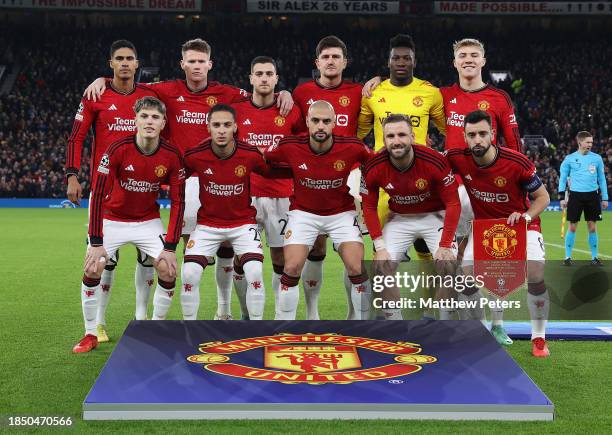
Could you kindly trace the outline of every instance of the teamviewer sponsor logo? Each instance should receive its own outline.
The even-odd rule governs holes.
[[[305,187],[312,189],[319,190],[324,190],[328,189],[339,188],[344,185],[342,178],[338,179],[330,180],[317,180],[309,178],[300,179],[300,184]]]
[[[176,116],[177,122],[185,124],[194,124],[198,125],[207,124],[208,120],[208,113],[196,112],[191,112],[187,110],[181,110],[180,114]]]
[[[471,192],[475,198],[481,201],[489,203],[504,203],[509,202],[509,198],[508,194],[504,193],[487,192],[479,191],[471,187]]]
[[[448,115],[446,123],[448,127],[449,126],[463,127],[464,125],[464,121],[465,115],[457,113],[458,112],[452,111],[451,111],[449,117]]]
[[[159,191],[160,186],[160,182],[152,183],[145,181],[136,180],[128,177],[127,181],[120,180],[120,184],[123,189],[127,191],[144,193],[155,192]]]
[[[118,117],[115,117],[113,123],[109,123],[107,124],[109,131],[116,131],[114,132],[120,131],[133,132],[136,130],[135,119],[126,119]]]
[[[263,149],[270,147],[272,145],[277,145],[284,136],[283,134],[253,133],[249,132],[245,142]]]
[[[395,203],[405,205],[416,204],[424,202],[427,198],[431,197],[431,192],[428,191],[418,195],[393,195],[392,198]]]
[[[218,184],[212,181],[209,181],[208,184],[204,185],[204,189],[211,194],[219,196],[227,196],[240,195],[244,190],[244,183],[236,184]]]

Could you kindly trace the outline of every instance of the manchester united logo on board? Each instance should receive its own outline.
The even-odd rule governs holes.
[[[167,168],[163,165],[159,165],[155,167],[154,171],[156,176],[160,178],[164,177],[167,173]]]
[[[503,187],[507,184],[507,180],[502,176],[499,176],[494,179],[494,184],[498,187]]]
[[[350,99],[348,96],[344,96],[344,95],[340,97],[338,101],[341,106],[345,107],[349,106],[351,100]]]
[[[490,104],[488,101],[484,100],[478,102],[478,108],[481,110],[485,111],[489,109],[490,105]]]
[[[235,169],[235,175],[239,177],[243,177],[246,173],[246,167],[243,165],[238,165]]]
[[[363,337],[345,336],[333,333],[319,334],[308,333],[304,334],[281,333],[276,335],[240,339],[224,343],[219,341],[199,344],[200,354],[188,356],[187,361],[198,364],[202,364],[205,370],[221,375],[253,380],[278,382],[286,384],[309,384],[313,385],[340,384],[395,378],[415,373],[422,370],[422,365],[436,362],[437,358],[427,355],[422,355],[420,345],[406,342],[393,342]],[[253,367],[243,364],[240,353],[259,348],[264,348]],[[359,352],[374,352],[380,356],[381,363],[374,365],[365,363]]]
[[[418,178],[415,183],[416,187],[420,190],[425,190],[428,184],[427,180],[426,180],[423,178]]]
[[[482,243],[486,251],[492,258],[499,259],[503,259],[513,255],[514,252],[518,243],[516,231],[510,227],[504,224],[496,224],[483,232],[483,239]]]
[[[195,241],[190,239],[187,244],[187,248],[189,249],[193,248],[194,244],[195,246]]]
[[[274,122],[278,127],[282,127],[286,122],[286,118],[282,116],[279,115],[274,118]]]
[[[341,171],[345,168],[346,164],[343,160],[338,160],[334,162],[333,166],[336,171]]]
[[[421,107],[423,104],[423,98],[419,96],[417,96],[413,98],[412,102],[415,107]]]
[[[205,101],[208,106],[211,107],[215,106],[217,104],[218,100],[215,96],[208,96]]]

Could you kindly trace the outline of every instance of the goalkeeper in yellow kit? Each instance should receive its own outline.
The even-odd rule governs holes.
[[[375,148],[376,152],[384,147],[382,121],[391,114],[402,114],[408,116],[411,121],[416,144],[426,145],[430,118],[441,134],[445,134],[445,116],[442,96],[440,90],[426,81],[413,76],[414,68],[416,64],[415,55],[415,44],[409,35],[399,34],[390,39],[390,51],[388,65],[390,73],[390,78],[384,81],[374,89],[371,96],[362,98],[361,109],[358,121],[358,138],[363,139],[374,128]],[[378,213],[381,223],[386,222],[389,212],[388,203],[389,195],[381,189],[379,196]],[[419,239],[415,242],[414,247],[420,259],[425,260],[431,260],[432,256],[423,240]],[[440,312],[441,318],[449,318],[452,313]]]

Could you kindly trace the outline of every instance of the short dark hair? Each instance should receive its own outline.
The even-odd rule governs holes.
[[[593,137],[593,136],[590,132],[586,131],[579,131],[576,136],[577,141],[580,142],[589,137]]]
[[[477,110],[469,113],[465,116],[464,121],[464,129],[467,124],[475,124],[484,120],[488,123],[491,128],[492,124],[492,120],[490,115],[485,111],[481,110]]]
[[[410,48],[414,53],[415,49],[415,44],[411,36],[407,34],[398,34],[390,39],[390,43],[389,47],[390,51],[395,48],[401,47]]]
[[[122,48],[127,48],[131,49],[134,53],[136,58],[138,57],[137,55],[137,51],[134,44],[127,40],[122,40],[117,40],[112,43],[110,49],[110,59],[112,59],[116,51]]]
[[[219,112],[227,112],[231,113],[235,121],[236,119],[236,114],[235,109],[230,106],[226,104],[219,103],[212,107],[210,111],[209,112],[209,121],[214,113]]]
[[[329,48],[340,48],[342,51],[344,57],[347,58],[348,57],[346,44],[339,38],[334,35],[330,35],[325,37],[320,40],[316,47],[316,57],[318,58],[320,54],[324,49]]]
[[[383,129],[387,124],[394,123],[405,122],[410,128],[412,131],[412,124],[409,116],[402,114],[392,114],[388,116],[382,121],[382,125]]]
[[[166,107],[164,103],[156,97],[150,96],[146,96],[139,99],[134,103],[133,109],[136,114],[144,109],[155,109],[165,116],[166,114]]]
[[[266,56],[256,56],[251,62],[251,72],[253,69],[254,65],[259,64],[269,63],[273,65],[276,72],[277,66],[276,61],[272,57]]]
[[[207,42],[200,38],[189,40],[184,43],[181,48],[183,57],[186,51],[191,50],[201,52],[210,55],[211,53],[211,47]]]

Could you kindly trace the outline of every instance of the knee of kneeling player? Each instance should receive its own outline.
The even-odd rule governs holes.
[[[528,292],[533,295],[540,295],[546,292],[546,288],[544,280],[537,282],[529,282],[528,285]]]

